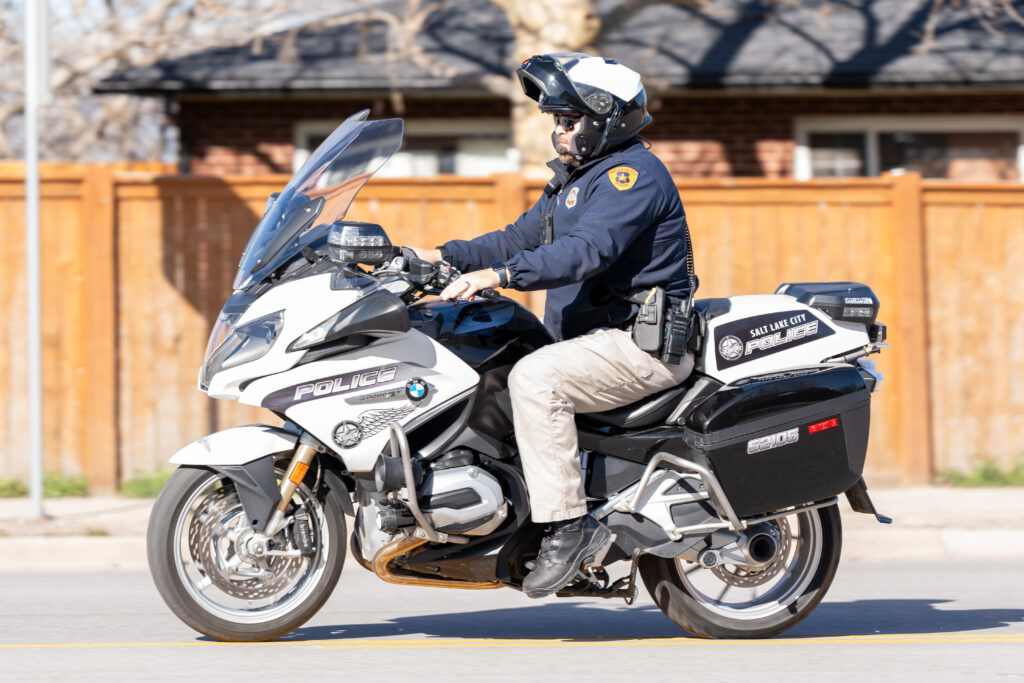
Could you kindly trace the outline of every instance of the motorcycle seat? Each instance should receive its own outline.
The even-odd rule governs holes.
[[[678,405],[687,390],[692,384],[693,375],[682,384],[662,391],[625,406],[604,412],[579,414],[578,418],[585,422],[593,422],[626,429],[636,429],[664,423]],[[696,331],[701,340],[706,333],[707,321],[729,312],[731,308],[731,301],[726,298],[708,298],[694,301],[694,309],[699,319]],[[702,346],[702,340],[696,346]]]
[[[664,423],[685,393],[687,387],[685,383],[644,398],[631,404],[603,412],[581,414],[577,417],[624,429],[634,429]]]

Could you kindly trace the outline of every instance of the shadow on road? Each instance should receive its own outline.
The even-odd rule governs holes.
[[[848,602],[829,602],[821,604],[806,620],[787,633],[783,637],[822,637],[872,635],[903,635],[966,632],[990,629],[1016,624],[1024,624],[1024,609],[944,609],[940,606],[954,601],[944,599],[879,599]]]
[[[456,638],[599,640],[673,638],[686,634],[664,617],[654,604],[614,610],[595,608],[580,602],[562,602],[517,608],[455,613],[420,615],[397,618],[385,623],[355,624],[302,628],[282,640],[364,639],[385,637],[425,635],[429,637]]]
[[[366,639],[405,636],[456,638],[599,640],[679,638],[688,635],[672,623],[653,605],[616,609],[594,608],[584,603],[547,604],[517,608],[401,617],[384,623],[339,625],[303,628],[284,638],[288,641]],[[1024,609],[999,609],[947,610],[938,606],[951,601],[939,599],[908,599],[904,600],[866,600],[822,604],[803,622],[780,638],[802,638],[871,635],[900,635],[950,633],[991,629],[1024,622]]]

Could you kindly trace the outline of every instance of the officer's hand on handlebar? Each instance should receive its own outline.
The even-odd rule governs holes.
[[[440,298],[444,300],[450,300],[462,298],[472,302],[475,295],[479,293],[486,298],[493,298],[485,295],[480,290],[492,290],[500,284],[499,275],[492,269],[485,269],[463,274],[448,284],[441,292]]]
[[[417,258],[428,262],[432,264],[442,260],[442,256],[440,250],[436,248],[432,249],[410,246],[403,247],[403,250],[407,249],[413,251]]]

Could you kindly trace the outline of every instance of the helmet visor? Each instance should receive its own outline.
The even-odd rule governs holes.
[[[576,86],[566,73],[561,63],[550,55],[533,56],[521,64],[516,73],[525,94],[537,102],[541,111],[552,113],[595,113],[584,101]]]

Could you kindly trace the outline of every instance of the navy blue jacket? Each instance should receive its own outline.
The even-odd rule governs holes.
[[[689,290],[686,266],[685,214],[675,185],[666,167],[638,139],[622,148],[574,169],[554,160],[549,166],[565,181],[557,194],[543,196],[511,225],[470,240],[453,240],[444,244],[450,263],[463,272],[488,268],[493,262],[503,262],[511,272],[509,286],[522,291],[548,289],[544,322],[556,340],[572,338],[599,327],[619,327],[635,316],[637,307],[622,298],[635,290],[662,285],[672,301],[684,298]],[[543,244],[542,216],[554,207],[554,241]]]

